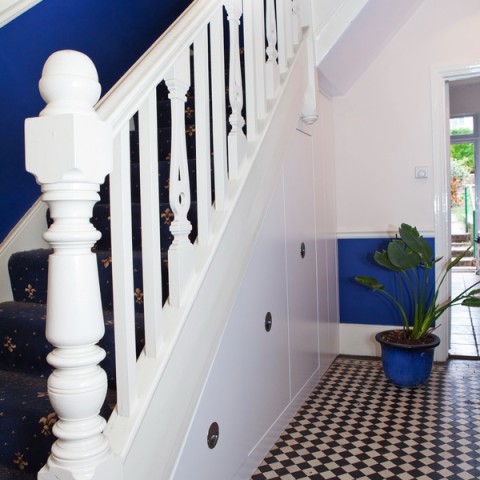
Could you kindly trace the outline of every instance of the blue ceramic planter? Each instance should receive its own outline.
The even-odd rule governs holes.
[[[409,345],[393,343],[383,338],[388,331],[379,332],[374,338],[381,344],[382,352],[382,362],[384,371],[387,378],[395,385],[399,387],[407,387],[411,388],[423,384],[428,378],[431,372],[433,364],[434,349],[439,345],[440,340],[436,335],[430,334],[433,339],[431,343],[423,345]]]

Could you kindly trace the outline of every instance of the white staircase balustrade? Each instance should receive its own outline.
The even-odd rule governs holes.
[[[57,439],[52,448],[50,458],[38,477],[43,480],[62,478],[87,479],[105,468],[113,472],[115,461],[106,437],[102,433],[107,422],[98,414],[106,396],[107,386],[106,374],[99,364],[105,356],[105,351],[96,345],[105,333],[98,277],[96,255],[90,250],[101,235],[89,221],[94,203],[99,199],[98,188],[112,168],[111,135],[110,127],[99,119],[93,107],[101,94],[95,67],[88,57],[72,50],[54,53],[45,64],[40,82],[40,91],[47,104],[40,117],[26,121],[26,169],[34,174],[42,189],[42,199],[48,204],[53,223],[43,237],[54,248],[49,260],[46,335],[55,348],[46,359],[55,369],[48,379],[48,395],[58,418],[52,430]]]
[[[48,359],[55,369],[48,391],[60,419],[54,431],[58,438],[41,480],[82,478],[95,480],[121,478],[120,465],[126,478],[132,478],[134,468],[140,480],[150,478],[149,464],[157,465],[156,478],[168,479],[180,449],[222,330],[225,318],[202,310],[221,307],[227,312],[229,295],[217,300],[208,298],[206,287],[220,281],[217,272],[230,267],[232,282],[241,282],[242,258],[230,264],[231,255],[221,242],[225,236],[239,240],[228,226],[257,157],[268,158],[267,149],[279,148],[272,136],[273,112],[280,102],[297,51],[301,51],[299,68],[309,63],[308,83],[303,81],[307,74],[296,74],[302,89],[307,84],[305,118],[315,121],[315,80],[313,47],[308,18],[302,10],[312,1],[267,0],[266,4],[253,0],[202,0],[193,2],[185,14],[146,53],[93,109],[100,93],[95,68],[89,59],[77,52],[58,52],[45,66],[41,87],[47,106],[39,118],[26,120],[27,170],[35,174],[55,220],[45,237],[54,249],[49,268],[47,335],[55,349]],[[97,366],[105,353],[96,345],[104,331],[95,255],[91,250],[100,235],[89,222],[99,187],[109,173],[117,398],[117,406],[107,424],[98,414],[107,386],[104,372]],[[170,203],[174,216],[170,227],[174,238],[168,253],[169,299],[163,306],[159,224],[156,88],[162,81],[168,86],[172,115],[170,173]],[[130,174],[130,126],[133,117],[138,118],[145,339],[145,349],[137,360],[135,348],[135,321]],[[185,98],[190,86],[192,63],[195,85],[202,98],[195,99],[198,239],[190,240],[192,225],[187,216],[191,203],[185,127]],[[189,352],[185,335],[199,326],[187,323],[191,315],[205,322],[200,346],[195,352],[195,364],[181,365],[181,387],[172,388],[172,383],[180,379],[173,369],[182,361],[178,352]],[[239,29],[244,5],[248,14],[242,21],[249,75],[241,69]],[[138,461],[139,451],[149,452],[156,445],[156,452],[144,463]],[[229,51],[228,80],[224,76],[224,52]],[[244,91],[249,112],[246,126],[243,115]],[[229,30],[224,37],[224,13],[227,17]],[[214,185],[214,199],[212,203],[211,178]],[[249,84],[242,86],[242,73]],[[301,18],[301,29],[294,26]]]

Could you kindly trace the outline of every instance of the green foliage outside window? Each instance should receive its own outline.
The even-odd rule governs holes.
[[[464,166],[468,169],[470,173],[473,173],[475,168],[474,161],[474,146],[473,142],[464,143],[451,144],[450,149],[450,154],[451,158],[456,160],[460,165]],[[471,130],[466,128],[456,129],[451,131],[451,136],[466,134],[472,134]]]

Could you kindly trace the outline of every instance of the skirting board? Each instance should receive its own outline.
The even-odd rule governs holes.
[[[339,342],[340,354],[366,356],[380,356],[380,346],[375,340],[375,334],[381,331],[392,329],[398,329],[399,327],[380,325],[348,324],[339,324]]]

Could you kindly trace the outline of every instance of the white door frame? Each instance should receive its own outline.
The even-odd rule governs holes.
[[[435,249],[436,257],[442,257],[442,261],[438,265],[437,272],[444,267],[450,256],[451,245],[450,224],[450,175],[449,154],[450,139],[449,124],[448,82],[450,81],[480,76],[480,64],[467,64],[457,66],[433,68],[431,73],[432,117],[432,136],[433,143],[432,147],[434,176],[434,204],[435,226]],[[448,352],[450,340],[450,313],[448,311],[436,333],[441,339],[441,345],[436,349],[435,360],[440,361],[446,361],[448,357]],[[440,300],[449,298],[451,294],[450,276],[442,286],[439,295]]]

